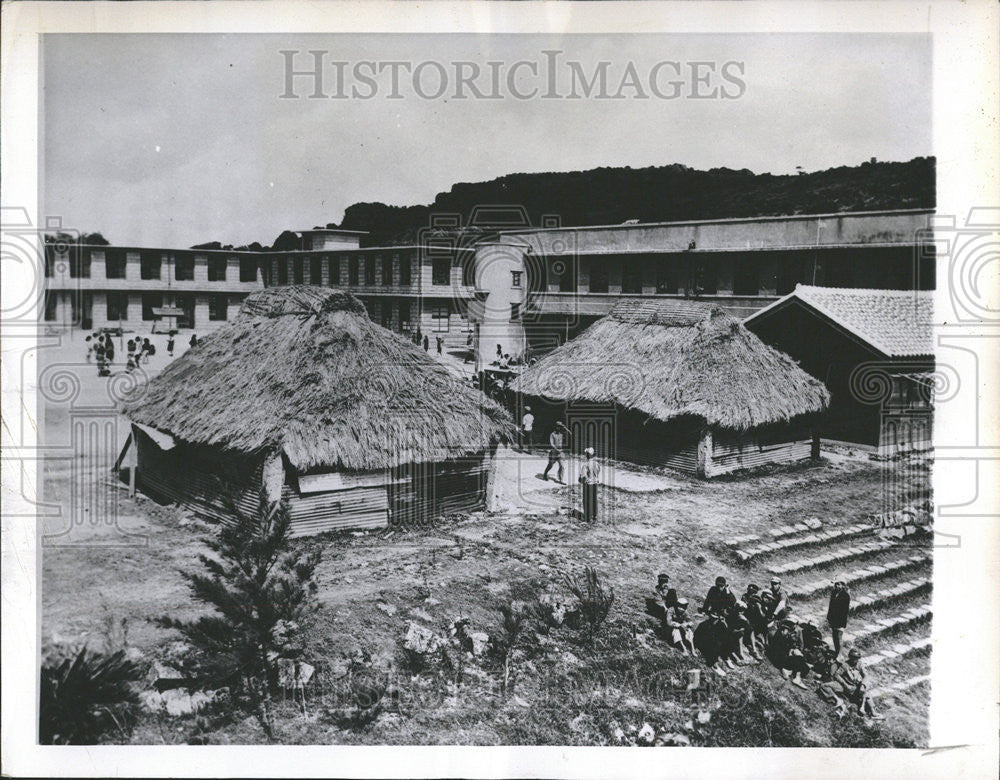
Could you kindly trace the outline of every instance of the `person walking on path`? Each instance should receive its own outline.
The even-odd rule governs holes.
[[[425,352],[429,352],[429,339],[426,333],[423,337],[423,348]]]
[[[836,658],[840,655],[843,634],[847,624],[851,600],[850,594],[845,582],[841,581],[836,581],[830,596],[827,616],[827,620],[832,632],[832,637]]]
[[[543,473],[542,478],[548,480],[548,474],[553,465],[557,465],[557,482],[563,484],[564,469],[563,458],[563,451],[566,445],[568,430],[562,422],[556,422],[555,427],[551,433],[549,439],[549,444],[548,463]]]
[[[440,336],[436,336],[436,349],[438,355],[442,355],[443,340]]]
[[[521,425],[521,449],[527,452],[531,451],[532,444],[534,417],[530,406],[525,406],[525,412],[522,418]]]
[[[198,342],[197,335],[193,333],[189,341],[189,348],[193,348],[197,346]]]
[[[595,457],[595,450],[591,447],[587,447],[584,452],[586,460],[581,469],[579,480],[583,486],[583,514],[585,522],[590,523],[596,521],[598,509],[598,490],[601,468],[600,462]]]
[[[174,334],[172,330],[168,336],[167,344],[167,348],[168,356],[172,357],[173,355],[175,343]]]

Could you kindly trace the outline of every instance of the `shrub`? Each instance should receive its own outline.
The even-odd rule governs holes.
[[[603,623],[607,619],[614,601],[614,593],[613,588],[602,585],[599,573],[592,567],[586,567],[581,574],[572,575],[568,573],[563,573],[563,579],[567,588],[574,596],[578,604],[578,612],[583,626],[591,639]]]
[[[74,656],[46,664],[41,668],[39,723],[39,741],[44,744],[70,744],[81,745],[96,744],[108,734],[115,733],[126,739],[131,733],[139,698],[131,684],[141,678],[141,667],[126,658],[124,649],[110,655],[90,651],[85,647]]]
[[[205,687],[228,687],[234,702],[252,711],[269,739],[273,737],[271,710],[271,683],[277,677],[276,663],[279,656],[299,653],[304,629],[315,607],[316,586],[313,577],[321,556],[317,549],[309,554],[288,550],[287,534],[291,520],[285,502],[270,502],[262,489],[257,512],[247,515],[232,501],[228,502],[238,521],[230,525],[219,525],[215,536],[205,541],[215,556],[199,555],[204,572],[182,572],[195,599],[214,608],[214,613],[189,622],[162,616],[157,623],[180,632],[194,649],[192,659],[197,676]]]
[[[525,626],[525,613],[519,605],[513,604],[501,604],[499,608],[501,619],[499,630],[490,639],[490,654],[499,665],[501,669],[501,693],[504,695],[513,689],[512,660],[513,653],[520,639]]]

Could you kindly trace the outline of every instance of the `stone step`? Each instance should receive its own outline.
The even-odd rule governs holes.
[[[881,589],[874,593],[868,594],[852,600],[850,607],[851,614],[869,610],[879,608],[892,601],[913,596],[931,588],[933,583],[927,578],[918,578],[899,583],[887,589]]]
[[[814,568],[841,563],[882,553],[899,547],[899,543],[895,540],[876,540],[857,542],[853,545],[836,549],[815,557],[806,559],[800,559],[782,564],[771,565],[769,569],[773,574],[784,575],[794,574]]]
[[[896,574],[906,570],[920,566],[931,560],[930,553],[920,551],[902,559],[884,564],[853,570],[836,578],[847,583],[849,589],[863,582]],[[790,596],[801,599],[812,598],[821,595],[828,595],[833,586],[834,579],[823,579],[807,583],[796,587],[789,590]]]
[[[904,692],[924,683],[929,683],[931,679],[931,674],[926,674],[908,678],[888,686],[873,691],[869,694],[873,698],[885,697],[895,695]]]
[[[869,669],[897,659],[930,652],[932,644],[931,637],[925,637],[909,643],[900,643],[864,656],[864,666]]]
[[[796,532],[790,535],[753,545],[742,547],[736,550],[736,555],[739,560],[744,563],[766,555],[775,554],[816,545],[840,542],[862,536],[874,535],[875,529],[871,525],[863,523],[850,524],[852,525],[835,526],[813,530],[803,533]]]
[[[849,632],[845,631],[844,638],[846,642],[856,644],[868,641],[879,636],[907,628],[930,620],[932,616],[932,609],[930,605],[923,605],[916,607],[910,608],[895,616],[857,624]]]
[[[769,529],[764,536],[753,534],[737,536],[730,539],[726,544],[732,549],[767,541],[773,541],[800,533],[806,533],[820,529],[824,524],[817,518],[811,518],[802,522]]]

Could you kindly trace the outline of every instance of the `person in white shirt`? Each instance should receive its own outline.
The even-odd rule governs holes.
[[[525,451],[530,452],[533,444],[533,429],[534,417],[530,406],[525,406],[525,412],[522,418],[521,425],[521,448]]]
[[[591,447],[586,447],[585,452],[586,460],[581,469],[579,480],[583,486],[583,509],[584,521],[589,523],[595,521],[597,517],[598,505],[597,490],[600,479],[601,465],[595,458],[595,450]]]

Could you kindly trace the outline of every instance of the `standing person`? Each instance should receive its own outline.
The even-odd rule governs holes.
[[[429,352],[429,337],[425,334],[423,337],[422,342],[423,348],[425,352]]]
[[[442,355],[443,340],[440,336],[436,336],[436,349],[438,355]]]
[[[135,357],[136,349],[136,341],[130,338],[127,343],[127,358],[134,361]]]
[[[569,432],[565,425],[561,422],[556,422],[555,427],[550,434],[549,443],[548,463],[543,473],[542,478],[547,480],[549,471],[553,465],[557,465],[557,482],[562,484],[564,471],[563,458],[563,450],[566,445],[566,439]]]
[[[835,657],[840,657],[842,637],[847,624],[851,600],[850,594],[844,581],[836,581],[830,596],[827,617],[828,624],[831,628]]]
[[[525,406],[525,412],[522,418],[521,425],[521,448],[530,453],[532,444],[534,417],[530,406]]]
[[[94,343],[92,342],[92,338],[89,334],[85,339],[87,351],[86,352],[86,360],[89,364],[92,359],[94,351]]]
[[[466,350],[464,354],[464,363],[468,363],[472,361],[473,353],[473,340],[472,333],[468,333],[466,341]]]
[[[167,348],[168,356],[172,357],[173,355],[175,343],[174,336],[174,332],[170,331],[167,342]]]
[[[110,335],[106,335],[105,344],[105,356],[109,365],[113,363],[114,359],[115,351],[113,340]]]
[[[499,342],[496,346],[496,358],[498,362],[503,355],[502,346]]]
[[[194,348],[198,343],[197,334],[193,333],[189,341],[189,348]]]
[[[141,346],[140,355],[143,363],[149,363],[149,356],[152,354],[153,350],[152,346],[148,337],[143,339]]]
[[[583,486],[583,509],[584,521],[590,523],[596,521],[598,509],[598,487],[600,478],[601,464],[595,457],[595,450],[591,447],[587,447],[584,452],[586,459],[581,469],[579,480]]]
[[[422,335],[421,330],[418,325],[414,333],[413,342],[415,345],[420,346],[422,341]]]

